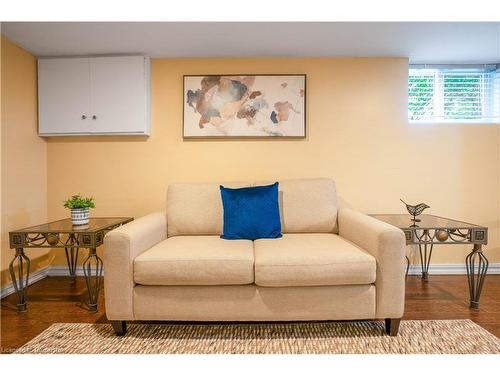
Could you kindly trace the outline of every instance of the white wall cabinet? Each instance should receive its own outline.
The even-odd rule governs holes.
[[[82,135],[150,135],[150,88],[149,59],[141,56],[118,56],[114,57],[63,58],[38,59],[39,134],[43,136]]]

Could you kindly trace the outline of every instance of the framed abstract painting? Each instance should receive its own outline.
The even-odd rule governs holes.
[[[183,138],[306,138],[306,75],[301,74],[277,75],[184,75],[183,96],[184,100],[183,121]]]

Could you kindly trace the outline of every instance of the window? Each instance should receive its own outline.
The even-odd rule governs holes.
[[[476,122],[480,123],[491,122],[500,122],[500,64],[498,65],[466,66],[450,66],[428,65],[419,66],[411,65],[409,70],[408,107],[408,119],[413,122]]]

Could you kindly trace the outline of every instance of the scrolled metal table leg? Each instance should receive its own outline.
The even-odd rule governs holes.
[[[24,248],[17,248],[16,253],[14,258],[9,265],[9,269],[13,285],[18,298],[18,302],[17,306],[18,312],[25,312],[27,309],[27,290],[29,279],[30,261],[28,257],[24,254]],[[17,259],[17,278],[16,274],[14,264]],[[24,274],[24,270],[23,263],[26,263],[26,274]]]
[[[410,264],[410,260],[408,256],[405,255],[406,263],[405,275],[405,279],[407,278],[409,271]]]
[[[87,257],[83,264],[83,268],[86,280],[88,295],[89,303],[88,303],[90,311],[94,313],[97,312],[97,302],[101,285],[103,267],[103,263],[101,259],[97,254],[95,248],[91,248]],[[92,268],[92,264],[96,265]]]
[[[475,309],[479,309],[479,300],[489,264],[488,260],[482,251],[482,246],[479,244],[474,244],[472,252],[467,255],[466,260],[466,265],[469,289],[470,297],[470,307]]]
[[[68,268],[70,277],[70,283],[73,283],[72,284],[76,282],[76,272],[78,257],[78,253],[79,249],[78,247],[68,246],[70,247],[65,247],[65,251]]]
[[[433,247],[433,243],[429,244],[429,249],[427,243],[417,245],[419,246],[420,261],[421,265],[422,278],[424,281],[428,281],[429,277],[428,271],[430,263]]]

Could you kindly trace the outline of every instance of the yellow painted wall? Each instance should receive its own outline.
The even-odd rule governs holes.
[[[6,270],[15,252],[9,248],[8,231],[41,223],[47,221],[47,141],[37,136],[37,78],[36,58],[21,48],[2,37],[1,46],[1,252],[1,286],[11,281]],[[49,264],[53,260],[49,250],[32,250],[26,252],[32,260],[31,272]]]
[[[364,212],[405,212],[399,198],[414,202],[424,201],[432,207],[428,212],[486,225],[490,228],[490,244],[486,249],[491,262],[500,261],[499,199],[500,191],[500,137],[498,125],[459,125],[455,124],[417,125],[407,123],[407,88],[408,60],[403,58],[226,58],[222,59],[153,59],[152,64],[152,135],[148,138],[118,137],[51,138],[48,142],[48,209],[50,220],[65,217],[69,214],[62,206],[63,199],[77,192],[95,197],[97,206],[92,215],[131,215],[136,217],[164,208],[167,185],[172,182],[189,181],[253,180],[328,176],[336,179],[339,195]],[[307,140],[182,141],[182,74],[228,74],[233,73],[307,73]],[[462,263],[468,250],[465,246],[441,246],[434,251],[433,263]],[[65,264],[64,255],[59,251],[54,263]]]

